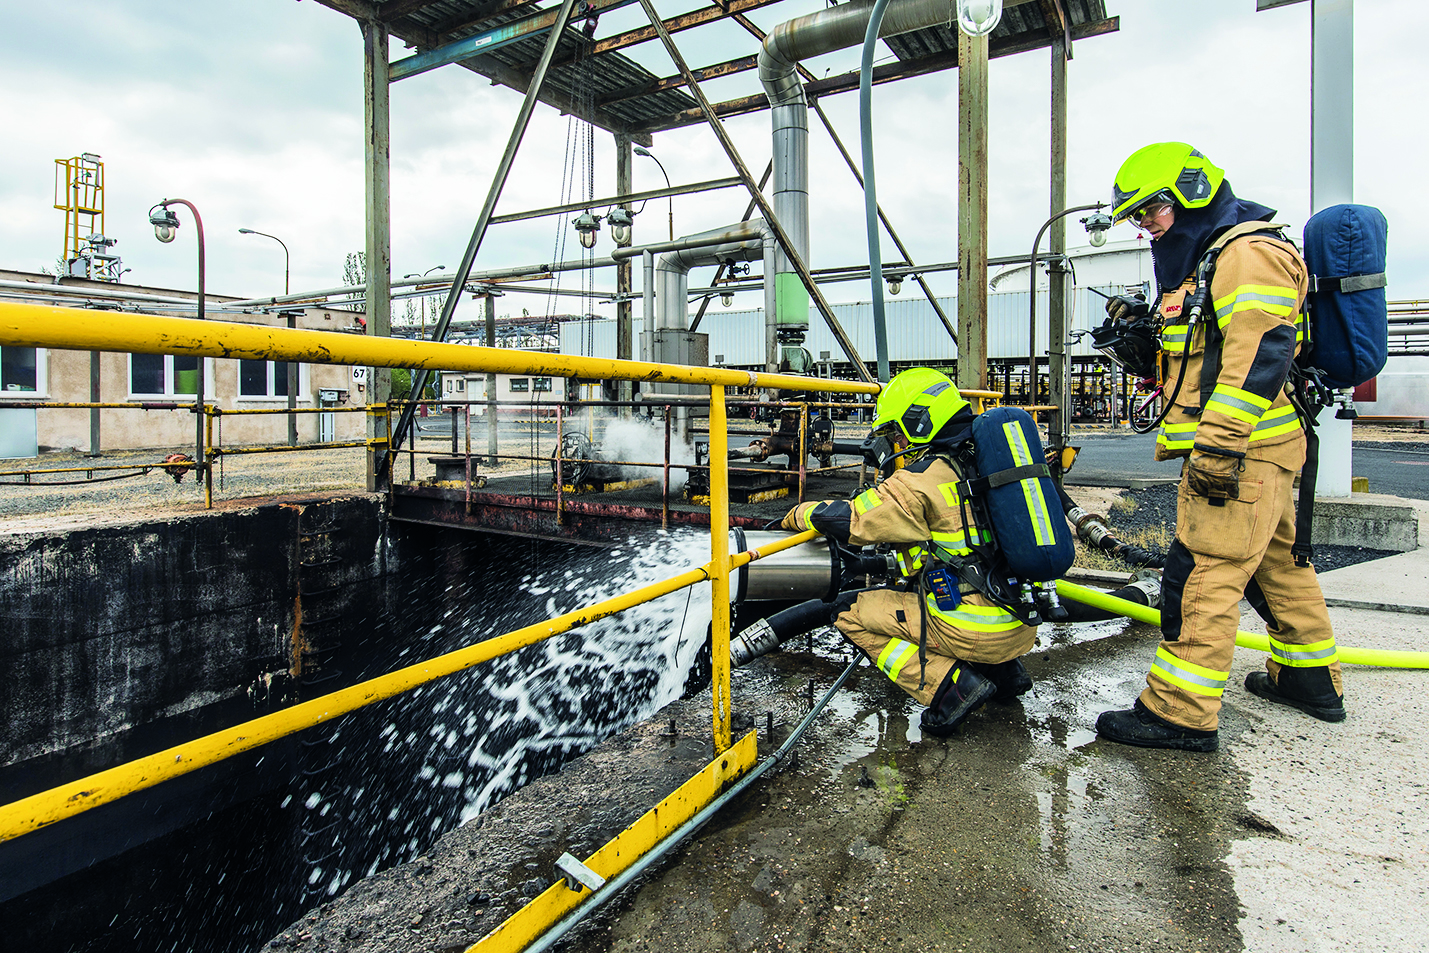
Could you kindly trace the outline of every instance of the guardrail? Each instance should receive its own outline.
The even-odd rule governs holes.
[[[710,386],[711,474],[711,560],[707,565],[657,585],[393,673],[127,765],[0,807],[0,840],[15,837],[81,811],[326,720],[675,589],[709,579],[712,586],[713,734],[716,753],[730,747],[729,644],[730,622],[729,573],[760,553],[730,557],[725,386],[810,390],[834,393],[878,393],[879,385],[772,374],[557,355],[262,326],[139,315],[104,314],[40,305],[0,303],[0,345],[145,353],[402,368],[419,368],[703,384]],[[385,430],[365,442],[371,448],[386,449]],[[812,537],[803,533],[787,543],[791,546]],[[369,427],[385,418],[369,414]]]

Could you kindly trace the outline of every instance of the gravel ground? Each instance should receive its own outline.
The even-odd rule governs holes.
[[[1120,499],[1134,501],[1134,507],[1115,503],[1109,516],[1109,521],[1115,533],[1132,535],[1165,527],[1169,533],[1174,531],[1176,512],[1176,485],[1158,485],[1143,489],[1124,491]],[[1365,547],[1316,544],[1314,548],[1314,564],[1318,572],[1324,572],[1398,554],[1394,551],[1370,549]]]

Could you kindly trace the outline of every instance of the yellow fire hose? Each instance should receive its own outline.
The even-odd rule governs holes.
[[[1162,613],[1156,609],[1111,596],[1107,593],[1060,580],[1055,584],[1059,596],[1109,611],[1143,622],[1160,626]],[[1337,645],[1338,661],[1347,664],[1398,668],[1429,669],[1429,652],[1419,651],[1363,649]],[[1241,631],[1237,631],[1235,641],[1238,646],[1268,653],[1270,649],[1268,636]]]

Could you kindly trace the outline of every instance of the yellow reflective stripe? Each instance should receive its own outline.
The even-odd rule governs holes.
[[[947,504],[950,508],[959,508],[960,504],[960,496],[957,491],[955,482],[947,483],[939,484],[938,488]]]
[[[941,552],[949,552],[955,555],[967,555],[972,551],[968,546],[979,544],[981,540],[976,528],[972,528],[970,534],[962,532],[950,533],[931,531],[931,538]]]
[[[895,638],[889,641],[876,660],[876,664],[890,679],[897,681],[901,670],[910,658],[916,655],[917,648],[916,644]]]
[[[1269,640],[1271,653],[1275,660],[1283,665],[1295,667],[1307,667],[1328,666],[1338,660],[1336,643],[1333,637],[1318,642],[1306,644],[1297,644],[1282,642],[1272,637]]]
[[[1047,509],[1047,503],[1038,478],[1026,478],[1019,482],[1033,522],[1035,537],[1039,546],[1051,546],[1055,542]],[[1014,462],[1018,466],[1032,465],[1034,461],[1022,429],[1015,421],[1003,424],[1004,433],[1008,440]]]
[[[1235,313],[1248,310],[1260,310],[1277,316],[1288,317],[1297,311],[1298,299],[1294,289],[1278,286],[1247,285],[1240,285],[1230,294],[1214,301],[1215,313],[1219,324],[1223,329]]]
[[[1206,405],[1205,410],[1218,412],[1253,425],[1259,422],[1263,413],[1270,407],[1271,401],[1250,392],[1224,384],[1218,384]]]
[[[1307,325],[1307,316],[1305,312],[1301,310],[1296,317],[1296,341],[1297,345],[1303,343]]]
[[[1162,350],[1173,353],[1180,353],[1185,351],[1189,332],[1189,324],[1180,324],[1176,325],[1167,325],[1163,327],[1161,334]]]
[[[928,609],[936,617],[951,625],[970,630],[986,632],[1002,632],[1018,628],[1022,623],[1017,618],[998,606],[984,606],[963,602],[954,610],[946,612],[938,608],[934,597],[930,594],[926,598]]]
[[[1165,423],[1158,429],[1157,443],[1171,449],[1191,449],[1194,442],[1194,436],[1197,423],[1193,421],[1188,423]]]
[[[869,510],[881,504],[882,501],[874,489],[870,488],[854,498],[853,503],[853,507],[856,515],[862,515]]]
[[[1178,658],[1170,653],[1164,646],[1159,646],[1150,674],[1193,693],[1211,697],[1219,697],[1223,694],[1229,675],[1229,671],[1218,671],[1194,664]]]
[[[815,530],[812,519],[813,513],[818,504],[808,504],[799,515],[799,520],[803,523],[805,530]]]
[[[901,571],[905,575],[911,575],[922,568],[925,551],[922,547],[911,547],[906,554],[912,559],[911,566],[905,559],[904,551],[896,551],[895,556]]]
[[[1257,423],[1249,438],[1251,442],[1268,439],[1294,430],[1301,427],[1301,422],[1292,404],[1269,411]]]

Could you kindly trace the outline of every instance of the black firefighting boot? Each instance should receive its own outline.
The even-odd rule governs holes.
[[[1304,667],[1282,666],[1274,680],[1266,671],[1249,672],[1245,680],[1245,687],[1254,694],[1267,700],[1292,707],[1323,721],[1340,723],[1346,716],[1342,696],[1335,693],[1332,679],[1328,668],[1324,666]]]
[[[1152,712],[1138,698],[1132,710],[1102,712],[1097,721],[1096,730],[1101,737],[1114,742],[1137,747],[1174,749],[1201,752],[1215,752],[1218,748],[1218,734],[1217,730],[1205,731],[1186,728],[1164,720]]]
[[[974,670],[966,663],[958,662],[948,674],[934,696],[931,704],[921,715],[921,727],[924,732],[939,737],[948,736],[974,711],[983,705],[998,692],[997,685]]]
[[[992,681],[996,687],[996,693],[991,700],[1000,703],[1010,703],[1031,689],[1033,682],[1019,658],[1001,663],[967,663],[975,670],[984,677]]]

